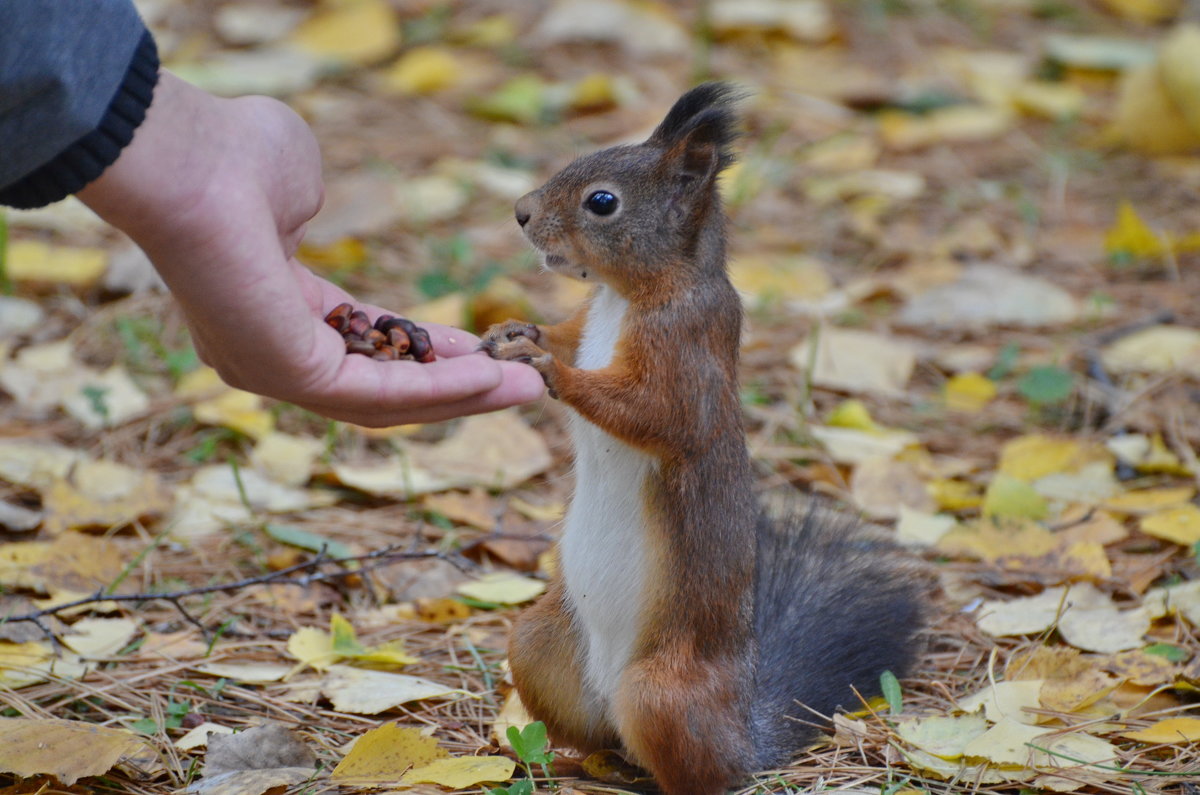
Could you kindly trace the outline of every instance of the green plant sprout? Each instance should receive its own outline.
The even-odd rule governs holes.
[[[495,788],[489,791],[487,795],[532,795],[535,790],[532,765],[536,764],[540,766],[545,777],[551,778],[553,774],[549,767],[555,755],[549,749],[546,726],[543,722],[537,721],[520,730],[512,725],[507,730],[506,735],[526,774],[526,778],[515,782],[504,788]]]

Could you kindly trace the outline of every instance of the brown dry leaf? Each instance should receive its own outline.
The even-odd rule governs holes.
[[[1040,692],[1039,697],[1042,705],[1050,710],[1069,713],[1081,710],[1093,704],[1106,696],[1122,683],[1122,679],[1097,668],[1089,668],[1069,677],[1058,677],[1046,680]]]
[[[124,758],[135,754],[143,748],[146,740],[132,732],[75,721],[48,719],[0,718],[0,771],[14,773],[20,776],[53,775],[67,786],[84,777],[102,775]]]
[[[485,531],[495,531],[504,510],[483,488],[474,488],[465,494],[458,492],[448,492],[444,494],[426,495],[421,504],[428,510],[440,514],[453,521],[472,526]]]
[[[1092,665],[1089,660],[1082,657],[1079,650],[1068,646],[1056,645],[1040,645],[1011,656],[1005,666],[1005,679],[1011,681],[1038,679],[1045,680],[1062,677],[1071,677],[1089,669]]]
[[[248,770],[301,767],[310,768],[315,764],[316,756],[298,734],[279,724],[268,724],[249,729],[232,735],[211,737],[208,744],[209,749],[204,770],[206,776]]]
[[[509,489],[550,467],[552,459],[543,437],[526,424],[514,410],[465,418],[453,434],[441,442],[430,445],[411,443],[406,449],[406,456],[382,464],[376,463],[368,466],[334,465],[333,470],[339,482],[375,495],[406,497],[458,488],[481,486],[491,489]]]
[[[1154,686],[1171,683],[1175,680],[1179,667],[1160,655],[1150,654],[1140,649],[1133,649],[1114,654],[1103,663],[1105,669],[1137,685]]]
[[[851,477],[851,492],[855,503],[867,516],[877,519],[896,519],[903,508],[926,513],[932,513],[937,506],[919,473],[918,467],[912,462],[880,457],[865,460],[855,467]]]
[[[812,340],[807,340],[792,348],[789,357],[793,366],[808,374],[814,384],[853,393],[864,392],[890,396],[902,395],[916,363],[915,353],[911,346],[894,338],[869,332],[824,326],[817,332],[814,350]]]

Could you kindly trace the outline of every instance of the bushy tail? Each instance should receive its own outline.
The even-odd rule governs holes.
[[[920,594],[922,588],[912,566],[901,561],[891,544],[868,535],[855,519],[817,506],[778,521],[763,516],[758,541],[754,620],[758,647],[752,722],[760,769],[772,768],[786,761],[814,738],[813,724],[839,707],[853,710],[861,706],[854,690],[866,697],[879,693],[879,676],[885,669],[903,677],[915,657],[915,635],[921,623]]]

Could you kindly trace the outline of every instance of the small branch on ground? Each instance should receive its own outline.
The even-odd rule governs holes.
[[[435,550],[402,550],[393,546],[362,555],[337,558],[326,557],[323,550],[312,559],[269,573],[236,581],[163,592],[120,594],[111,594],[102,589],[90,596],[30,612],[0,618],[0,623],[31,622],[53,639],[53,635],[40,619],[86,605],[110,602],[142,602],[158,600],[171,603],[185,620],[199,628],[207,640],[210,634],[203,622],[187,610],[182,601],[188,597],[218,592],[229,593],[258,585],[288,585],[300,587],[352,577],[361,577],[381,568],[406,560],[431,559],[442,560],[465,572],[473,571],[473,564],[458,555]],[[360,564],[352,568],[348,564]]]

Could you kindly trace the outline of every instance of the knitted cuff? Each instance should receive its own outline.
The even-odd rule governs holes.
[[[156,45],[151,34],[147,30],[139,42],[123,81],[96,129],[80,138],[53,159],[25,177],[0,191],[0,204],[22,209],[40,207],[60,200],[80,190],[99,177],[108,166],[115,162],[122,150],[132,140],[134,132],[144,119],[158,79],[159,61]]]

